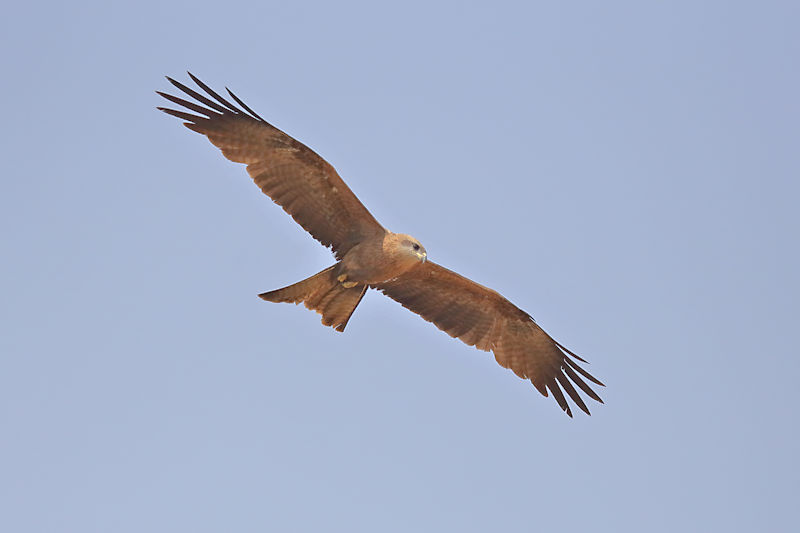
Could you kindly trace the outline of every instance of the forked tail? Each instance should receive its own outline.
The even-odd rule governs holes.
[[[350,317],[362,298],[367,289],[367,285],[356,285],[347,289],[337,278],[337,264],[326,269],[306,279],[292,285],[279,289],[259,294],[263,300],[273,302],[286,302],[298,304],[302,301],[306,307],[315,311],[322,315],[322,323],[327,326],[332,326],[338,331],[343,331]]]

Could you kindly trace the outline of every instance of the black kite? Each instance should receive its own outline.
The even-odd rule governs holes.
[[[414,237],[385,230],[350,190],[331,165],[309,148],[266,122],[229,90],[228,94],[240,107],[225,99],[189,73],[206,96],[168,77],[170,83],[197,102],[192,102],[161,92],[164,98],[196,114],[160,107],[162,111],[186,121],[184,126],[207,137],[231,161],[246,164],[248,173],[263,192],[279,205],[316,239],[332,250],[337,260],[336,264],[309,278],[287,287],[258,295],[266,301],[301,303],[322,315],[322,323],[342,331],[368,288],[375,288],[447,333],[480,350],[493,351],[499,364],[532,383],[541,394],[548,397],[548,389],[565,413],[572,415],[563,391],[588,415],[590,411],[572,383],[594,400],[603,402],[582,378],[599,385],[604,385],[579,366],[576,361],[586,362],[553,339],[536,324],[532,317],[496,292],[428,260],[425,248]]]

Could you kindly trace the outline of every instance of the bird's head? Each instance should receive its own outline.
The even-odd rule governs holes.
[[[400,249],[402,253],[410,256],[423,263],[427,260],[427,253],[425,249],[417,239],[409,235],[402,234],[397,236],[401,239],[399,239]]]

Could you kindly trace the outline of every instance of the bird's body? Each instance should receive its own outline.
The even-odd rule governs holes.
[[[348,281],[372,285],[380,284],[405,273],[426,260],[427,254],[425,250],[417,240],[410,236],[402,234],[396,234],[388,231],[383,235],[366,240],[356,245],[346,253],[340,264],[340,274],[346,276]]]
[[[451,335],[481,350],[493,351],[498,363],[531,382],[546,397],[550,391],[564,412],[572,416],[564,392],[585,412],[589,411],[573,384],[596,401],[603,402],[582,378],[603,386],[575,362],[583,360],[555,341],[536,324],[530,316],[496,292],[427,260],[426,249],[413,237],[388,231],[379,224],[327,162],[309,148],[266,122],[228,90],[240,109],[189,74],[209,98],[170,78],[172,84],[202,105],[160,92],[161,96],[197,114],[165,108],[158,109],[184,120],[187,127],[208,137],[230,160],[246,164],[248,172],[258,186],[322,244],[331,248],[337,260],[336,264],[296,284],[258,295],[266,301],[301,303],[322,314],[322,323],[342,332],[368,288],[375,288]]]

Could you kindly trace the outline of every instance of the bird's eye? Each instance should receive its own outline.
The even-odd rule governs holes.
[[[411,245],[415,251],[418,251],[420,249],[420,245],[415,243]]]

